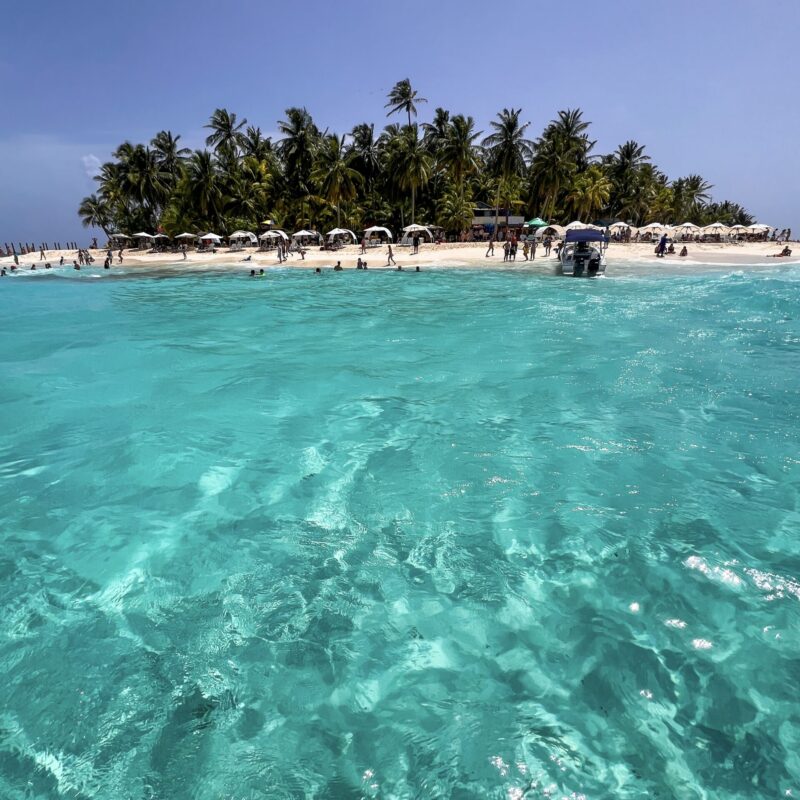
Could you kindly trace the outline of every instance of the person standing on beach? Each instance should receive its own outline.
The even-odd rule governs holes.
[[[392,265],[396,265],[395,259],[394,258],[391,244],[389,244],[388,247],[388,253],[387,266]]]
[[[535,238],[534,238],[531,244],[531,252],[530,259],[532,262],[535,258],[537,246],[537,242]]]
[[[366,237],[364,236],[361,241],[361,248],[360,252],[361,254],[365,254],[366,253],[367,241]]]
[[[181,249],[184,261],[187,260],[187,249],[185,244],[181,246]]]
[[[118,255],[119,263],[122,264],[123,260],[123,256],[122,254],[123,252],[121,247],[118,253]]]
[[[503,246],[503,251],[504,255],[503,260],[505,262],[509,261],[510,243],[508,239],[505,239]]]
[[[495,239],[493,233],[490,237],[488,247],[486,254],[486,257],[493,256],[494,254],[494,245]]]
[[[662,234],[661,238],[658,245],[656,249],[656,253],[657,257],[663,258],[667,247],[667,234]]]
[[[47,259],[46,258],[45,252],[43,246],[40,246],[40,252],[39,250],[40,257],[39,261]]]
[[[19,261],[18,256],[15,251],[13,258],[15,266],[19,266]]]
[[[529,245],[527,239],[523,244],[523,252],[524,260],[528,262],[529,249]]]

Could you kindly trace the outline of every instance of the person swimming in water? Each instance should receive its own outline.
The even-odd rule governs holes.
[[[337,261],[337,264],[333,267],[334,271],[343,271],[343,268],[340,261]]]

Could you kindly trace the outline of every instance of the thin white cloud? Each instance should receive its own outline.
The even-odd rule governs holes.
[[[98,157],[93,154],[89,154],[81,157],[81,158],[86,174],[90,179],[95,177],[100,173],[101,161]]]

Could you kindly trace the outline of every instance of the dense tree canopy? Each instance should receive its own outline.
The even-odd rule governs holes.
[[[280,138],[274,142],[228,109],[215,109],[207,125],[206,149],[191,152],[180,144],[180,135],[160,130],[148,144],[122,143],[97,175],[98,191],[82,201],[78,212],[84,224],[107,232],[162,229],[170,234],[211,229],[224,234],[239,228],[257,229],[264,219],[273,219],[286,228],[346,226],[358,230],[376,222],[397,227],[412,221],[440,224],[453,235],[469,228],[474,204],[480,200],[508,215],[509,210],[558,222],[619,219],[639,225],[645,222],[751,224],[754,219],[736,202],[712,202],[710,183],[695,174],[671,180],[653,164],[643,145],[629,140],[608,154],[597,154],[581,109],[562,109],[536,139],[528,139],[529,126],[521,109],[503,109],[484,132],[478,130],[472,117],[436,107],[431,123],[416,123],[418,105],[425,102],[407,79],[398,82],[388,94],[387,117],[399,111],[406,124],[390,123],[377,135],[373,123],[362,122],[343,135],[320,130],[307,108],[288,108],[278,126]]]

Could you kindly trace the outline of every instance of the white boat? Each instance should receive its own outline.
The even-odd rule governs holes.
[[[603,275],[606,267],[606,253],[608,238],[602,231],[591,229],[576,229],[566,231],[564,243],[559,255],[563,275],[578,277],[594,277]]]

